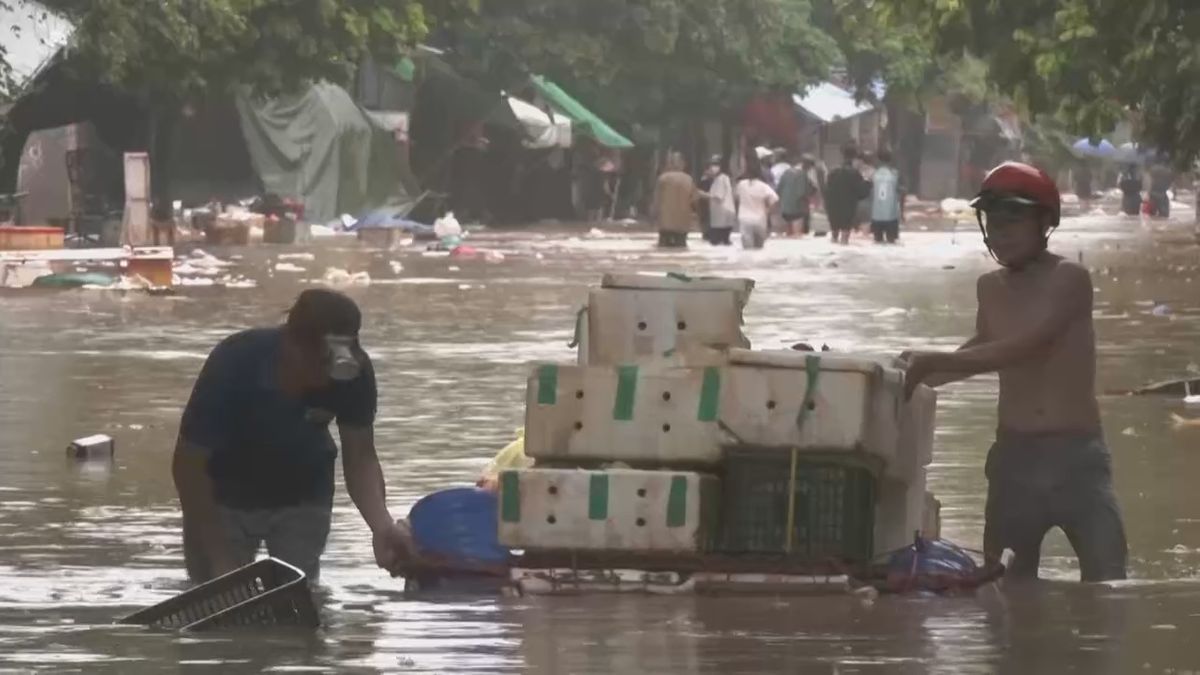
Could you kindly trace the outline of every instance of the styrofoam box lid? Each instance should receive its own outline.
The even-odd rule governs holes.
[[[839,372],[856,372],[871,375],[878,373],[889,379],[900,379],[900,370],[890,367],[891,364],[877,357],[847,354],[832,355],[827,352],[807,352],[792,350],[772,350],[758,351],[732,348],[729,352],[729,364],[736,365],[802,369],[806,368],[808,357],[815,356],[819,358],[822,371]]]
[[[620,274],[609,273],[602,276],[601,288],[649,290],[694,291],[709,291],[720,290],[733,291],[746,296],[753,290],[755,283],[753,279],[739,278],[705,277],[691,277],[680,274],[652,274],[648,273]]]

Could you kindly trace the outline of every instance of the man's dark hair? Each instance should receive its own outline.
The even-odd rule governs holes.
[[[858,148],[855,145],[850,144],[843,146],[842,151],[843,158],[846,163],[850,163],[859,156]]]
[[[764,172],[760,162],[756,161],[748,162],[745,168],[744,179],[756,180],[764,180]]]
[[[287,315],[286,328],[294,336],[305,341],[317,341],[330,334],[348,336],[357,336],[361,328],[362,318],[361,312],[354,301],[344,294],[326,289],[307,289],[301,293]]]
[[[877,157],[880,163],[885,164],[890,164],[893,159],[893,155],[891,151],[887,149],[881,149],[878,153]]]

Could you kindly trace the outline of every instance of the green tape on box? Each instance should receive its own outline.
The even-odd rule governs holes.
[[[633,419],[635,401],[639,369],[638,366],[619,366],[617,370],[617,388],[613,414],[613,420],[629,421]]]
[[[501,521],[515,523],[520,521],[520,488],[519,471],[503,471],[500,476]]]
[[[669,528],[680,527],[686,525],[688,481],[686,477],[678,475],[672,477],[668,497],[666,523]]]
[[[609,488],[609,476],[605,473],[595,473],[590,476],[588,503],[588,515],[590,520],[606,520],[608,516]]]
[[[711,422],[717,420],[719,408],[720,390],[720,370],[715,367],[706,367],[704,373],[697,415],[697,420],[704,422]]]
[[[543,365],[538,368],[538,398],[537,403],[540,405],[555,405],[557,400],[558,365]]]

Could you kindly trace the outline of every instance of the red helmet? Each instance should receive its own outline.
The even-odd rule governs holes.
[[[976,209],[985,210],[992,204],[1001,201],[1013,201],[1043,207],[1051,214],[1051,227],[1058,227],[1061,214],[1061,198],[1056,183],[1042,170],[1024,163],[1010,161],[1005,162],[994,168],[985,176],[979,193],[970,204]]]

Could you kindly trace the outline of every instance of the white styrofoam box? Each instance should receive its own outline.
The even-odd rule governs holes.
[[[917,446],[928,441],[931,446],[933,413],[937,397],[930,392],[920,392],[921,405],[911,406],[904,399],[902,373],[873,359],[792,351],[762,351],[730,350],[728,368],[722,373],[720,423],[742,443],[761,446],[832,452],[862,452],[885,461],[885,475],[902,480],[914,473],[914,468],[928,462],[900,461],[902,427],[908,428],[914,453],[927,454],[927,448]]]
[[[721,368],[670,368],[650,366],[597,367],[541,365],[535,368],[527,388],[525,454],[536,459],[621,461],[657,465],[714,465],[721,460],[718,420]]]
[[[704,549],[717,524],[719,491],[717,479],[712,476],[689,472],[626,470],[533,469],[504,471],[500,476],[498,537],[501,544],[513,549],[693,552]]]
[[[695,290],[689,291],[600,288],[590,291],[587,309],[586,342],[581,343],[581,349],[586,349],[586,360],[580,361],[592,365],[615,365],[650,362],[670,356],[676,352],[703,347],[722,349],[732,347],[748,348],[750,344],[742,332],[743,294],[733,290]]]
[[[929,466],[932,461],[932,453],[935,433],[936,411],[938,396],[935,389],[922,385],[915,389],[911,398],[905,402],[900,422],[897,460],[891,473],[897,477],[912,475],[920,468]]]
[[[738,294],[740,304],[744,306],[756,284],[752,278],[695,277],[678,274],[655,274],[645,273],[623,274],[606,273],[602,278],[601,287],[626,289],[680,291],[732,291]]]
[[[919,531],[925,534],[925,519],[927,503],[926,480],[926,471],[922,468],[905,480],[898,480],[885,477],[879,481],[875,523],[874,551],[876,555],[885,554],[913,543],[915,534]]]

